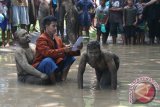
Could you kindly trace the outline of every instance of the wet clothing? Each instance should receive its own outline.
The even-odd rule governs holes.
[[[25,83],[39,85],[47,85],[51,84],[51,83],[50,79],[42,80],[41,78],[31,75],[18,75],[18,81],[22,83]]]

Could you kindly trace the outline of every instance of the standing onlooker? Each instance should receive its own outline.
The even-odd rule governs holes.
[[[119,32],[121,34],[123,42],[123,44],[125,43],[124,40],[125,40],[124,36],[123,32],[124,34],[123,25],[123,2],[124,4],[123,0],[111,0],[109,12],[110,12],[109,18],[110,26],[110,32],[112,37],[113,43],[114,44],[116,44],[117,33]]]
[[[147,23],[149,30],[149,34],[150,44],[154,44],[155,42],[155,37],[159,38],[160,26],[159,28],[160,24],[160,21],[159,23],[160,18],[160,14],[159,16],[160,10],[160,4],[159,0],[158,0],[152,4],[149,5],[144,8],[143,17],[147,22]],[[157,38],[158,42],[159,42],[159,41]]]
[[[97,36],[97,41],[101,42],[100,41],[100,37],[102,33],[102,43],[105,44],[106,44],[109,33],[109,24],[108,20],[109,14],[109,7],[105,5],[105,4],[107,0],[101,0],[101,1],[100,5],[96,8],[96,12],[95,16],[96,20]]]
[[[143,18],[143,13],[142,15],[143,11],[143,7],[142,4],[144,0],[139,0],[139,2],[137,2],[135,6],[136,6],[138,15],[137,29],[136,32],[137,32],[137,36],[136,40],[137,38],[137,43],[140,44],[144,44],[145,40],[145,30],[146,26],[145,22]]]
[[[4,46],[8,47],[9,46],[10,38],[10,32],[11,28],[10,21],[10,7],[11,1],[9,0],[1,0],[0,3],[0,26],[2,33],[2,47],[6,47]],[[5,32],[7,28],[7,44],[5,44]]]
[[[79,0],[77,4],[77,6],[79,13],[80,27],[80,35],[85,35],[89,37],[89,29],[91,25],[91,12],[93,12],[94,6],[93,2],[90,0]]]
[[[18,26],[20,25],[21,28],[26,29],[27,29],[27,25],[29,25],[29,19],[28,4],[28,0],[11,0],[12,14],[12,33],[14,34],[17,29]]]
[[[29,8],[29,18],[30,24],[28,26],[28,33],[30,30],[31,24],[33,24],[33,31],[37,31],[35,27],[36,25],[37,17],[35,5],[35,0],[28,0]]]
[[[58,8],[59,2],[60,1],[62,0],[51,0],[50,3],[50,8],[51,6],[50,11],[51,15],[56,16],[57,12],[57,10],[59,7]]]
[[[42,22],[43,18],[49,15],[50,15],[50,2],[47,0],[42,0],[40,3],[39,7],[38,16],[40,28],[40,32],[43,33],[44,31],[43,27],[42,26]]]
[[[64,0],[51,0],[50,3],[50,14],[56,17],[57,19],[57,24],[58,22],[57,27],[57,33],[60,34],[61,37],[64,42],[64,28],[61,28],[60,23],[60,10],[62,5],[62,1]],[[64,26],[64,23],[63,24]]]
[[[160,44],[160,0],[158,0],[156,3],[156,18],[157,22],[156,27],[156,31],[157,43]]]
[[[126,38],[125,36],[126,42],[126,44],[135,44],[135,38],[136,34],[135,36],[136,31],[137,17],[137,8],[134,6],[133,1],[134,0],[127,0],[127,4],[124,8],[123,13],[123,23],[125,34]]]

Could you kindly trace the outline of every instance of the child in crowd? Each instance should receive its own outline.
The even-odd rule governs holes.
[[[10,38],[10,34],[11,26],[9,23],[10,23],[10,3],[11,5],[10,0],[1,0],[0,3],[0,26],[2,33],[2,43],[1,47],[9,47]],[[5,33],[7,29],[7,43],[5,43]]]
[[[137,43],[140,44],[144,44],[145,36],[145,29],[146,25],[144,19],[142,18],[143,8],[142,3],[143,5],[143,0],[139,0],[139,2],[137,2],[135,6],[137,7],[138,18],[137,27]]]
[[[76,3],[78,4],[76,5],[79,12],[80,27],[80,35],[84,35],[83,36],[85,35],[89,37],[89,29],[91,25],[91,13],[93,12],[94,6],[93,2],[90,0],[80,0]]]
[[[97,36],[97,41],[101,42],[100,41],[100,37],[102,33],[102,43],[105,44],[106,44],[109,33],[109,24],[108,20],[109,14],[109,6],[105,6],[107,5],[105,4],[107,0],[101,0],[101,1],[100,5],[96,8],[96,12],[95,16],[96,20]]]
[[[125,39],[124,36],[123,21],[123,12],[124,0],[110,0],[109,16],[110,28],[110,33],[112,37],[113,44],[116,44],[117,42],[117,37],[118,33],[121,34],[122,39],[123,41],[123,45],[125,42],[124,43]]]
[[[123,15],[123,23],[125,34],[126,38],[125,36],[126,40],[126,44],[135,44],[135,35],[136,31],[137,17],[137,8],[134,6],[133,1],[134,0],[127,0],[127,4],[124,8]]]

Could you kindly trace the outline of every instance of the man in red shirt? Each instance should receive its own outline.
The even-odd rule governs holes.
[[[74,51],[72,51],[72,47],[70,46],[65,46],[62,41],[57,35],[57,20],[55,17],[51,16],[48,16],[44,18],[43,23],[42,23],[45,30],[37,40],[36,45],[36,55],[34,60],[33,65],[35,68],[43,73],[47,74],[50,78],[51,82],[54,83],[57,81],[62,81],[66,79],[69,69],[72,64],[75,60],[76,59],[72,56],[80,55],[80,50]],[[78,48],[81,49],[82,47]]]

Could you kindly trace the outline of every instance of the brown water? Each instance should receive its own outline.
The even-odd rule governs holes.
[[[94,71],[88,64],[86,70],[84,74],[84,89],[77,89],[77,70],[80,56],[79,58],[78,56],[76,61],[71,68],[69,73],[68,78],[65,82],[56,84],[55,86],[41,86],[33,85],[21,84],[17,82],[16,72],[16,68],[14,58],[14,51],[7,49],[0,49],[0,107],[133,107],[160,107],[160,103],[156,103],[152,102],[147,104],[130,104],[128,100],[129,85],[132,81],[141,76],[148,76],[152,78],[158,82],[160,82],[160,46],[132,46],[112,45],[108,45],[110,46],[105,46],[101,47],[105,50],[108,49],[117,54],[120,58],[120,68],[118,72],[118,90],[105,89],[101,90],[96,89],[96,79]],[[156,98],[160,97],[158,92]]]

